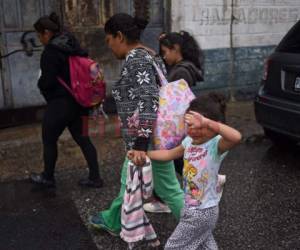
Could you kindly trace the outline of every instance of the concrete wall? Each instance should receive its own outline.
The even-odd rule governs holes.
[[[82,46],[88,50],[90,56],[98,61],[104,69],[105,79],[107,83],[107,95],[111,95],[111,89],[112,85],[119,77],[122,62],[116,59],[106,45],[105,42],[104,23],[115,13],[124,12],[132,15],[136,14],[148,19],[149,24],[143,34],[142,40],[149,46],[158,49],[158,40],[156,39],[163,30],[164,22],[164,1],[160,0],[152,0],[150,1],[140,0],[69,0],[64,2],[63,8],[64,12],[64,23],[68,26],[70,30],[74,32],[79,39]]]
[[[41,51],[35,51],[31,54],[24,51],[25,48],[24,43],[31,46],[30,39],[34,39],[35,43],[40,44],[33,29],[33,23],[41,16],[52,11],[59,13],[60,6],[59,1],[53,0],[30,0],[26,1],[20,0],[0,0],[0,55],[12,54],[1,59],[0,70],[0,93],[0,111],[3,109],[14,109],[32,106],[39,106],[45,103],[44,99],[41,95],[37,87],[37,82],[40,66],[39,64]],[[41,48],[33,48],[37,50]]]
[[[179,0],[172,0],[171,13],[171,27],[172,31],[186,30],[192,33],[201,46],[205,51],[206,59],[205,83],[198,87],[199,92],[204,89],[221,88],[228,90],[237,98],[245,98],[253,95],[257,89],[262,75],[263,65],[264,60],[273,50],[275,46],[289,29],[293,26],[300,17],[300,1],[290,0],[187,0],[183,1]]]

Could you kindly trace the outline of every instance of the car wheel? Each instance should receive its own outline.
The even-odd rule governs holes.
[[[298,142],[289,137],[285,135],[274,131],[266,128],[264,128],[264,132],[266,137],[267,137],[272,141],[274,145],[281,147],[295,146]]]

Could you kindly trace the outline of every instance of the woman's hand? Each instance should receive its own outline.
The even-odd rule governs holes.
[[[127,158],[133,162],[136,166],[140,166],[141,167],[145,165],[146,161],[146,152],[144,151],[133,150],[129,150],[127,153]]]

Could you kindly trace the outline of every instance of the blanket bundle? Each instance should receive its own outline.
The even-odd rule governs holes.
[[[132,249],[133,247],[138,241],[145,240],[149,241],[149,244],[154,247],[159,245],[160,243],[155,232],[146,215],[143,208],[143,199],[148,199],[152,194],[153,185],[152,178],[152,167],[151,162],[148,157],[145,164],[142,168],[135,165],[129,160],[127,171],[126,188],[123,201],[121,215],[121,221],[122,227],[120,235],[122,239],[128,243],[129,249]]]

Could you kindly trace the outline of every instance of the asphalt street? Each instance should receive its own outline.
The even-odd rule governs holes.
[[[221,173],[227,175],[227,181],[220,206],[220,215],[218,225],[214,233],[220,249],[228,250],[253,249],[266,249],[275,250],[284,249],[289,250],[296,249],[300,249],[300,202],[299,197],[300,187],[299,183],[300,177],[300,170],[299,166],[300,154],[300,148],[286,149],[284,150],[273,147],[270,141],[261,136],[255,136],[246,140],[239,146],[230,152],[222,167]],[[162,243],[164,243],[172,231],[176,224],[171,215],[150,215],[155,229],[159,235]],[[122,241],[105,234],[93,232],[94,239],[97,244],[99,249],[107,249],[108,245],[112,249],[125,249]],[[107,207],[110,201],[107,197],[102,194],[97,194],[98,199],[93,197],[93,205],[88,209],[92,212]],[[117,182],[117,178],[111,181],[111,185]],[[117,194],[117,188],[111,194]],[[102,202],[97,204],[99,198]],[[139,249],[145,249],[144,245]]]
[[[88,173],[84,164],[68,136],[64,137],[60,145],[62,155],[59,161],[56,175],[57,179],[57,190],[51,195],[33,191],[31,185],[25,181],[27,172],[40,169],[40,165],[35,165],[41,157],[40,152],[40,141],[32,136],[35,132],[30,134],[30,139],[21,142],[15,139],[15,134],[26,134],[28,127],[21,129],[11,129],[4,132],[0,130],[0,161],[1,167],[0,192],[1,196],[0,209],[1,226],[0,231],[0,249],[6,250],[15,249],[36,250],[34,242],[39,237],[45,237],[43,248],[52,250],[61,249],[94,249],[94,244],[99,249],[126,249],[126,245],[120,238],[111,236],[104,232],[98,232],[86,227],[88,216],[108,207],[111,201],[119,192],[120,169],[124,154],[122,140],[117,137],[106,136],[100,140],[93,138],[98,150],[101,161],[101,172],[106,185],[101,189],[82,189],[77,186],[77,180]],[[228,177],[220,206],[220,214],[215,236],[220,249],[233,250],[248,249],[287,250],[300,249],[300,202],[299,198],[300,188],[300,148],[275,148],[270,141],[264,137],[261,130],[253,118],[253,111],[251,103],[239,103],[230,107],[228,115],[228,122],[242,131],[244,138],[242,143],[228,154],[221,169],[221,173]],[[169,214],[150,214],[150,218],[163,246],[176,225],[176,220]],[[22,236],[22,227],[15,227],[18,223],[27,227],[25,217],[27,213],[41,209],[41,217],[34,217],[35,224],[30,220],[30,233],[26,237]],[[56,230],[54,237],[45,230],[45,236],[41,233],[34,233],[42,227],[46,227],[51,220],[51,232]],[[15,234],[1,234],[1,230],[7,231],[15,229]],[[136,249],[149,249],[142,242]],[[73,244],[65,244],[64,240],[74,241]],[[57,212],[57,220],[51,219]],[[47,245],[47,240],[59,242],[53,242]],[[20,220],[16,220],[16,210]],[[64,232],[63,228],[68,229],[68,233]],[[11,132],[11,139],[7,136]],[[57,208],[52,204],[59,204]],[[32,132],[36,130],[31,127]]]

